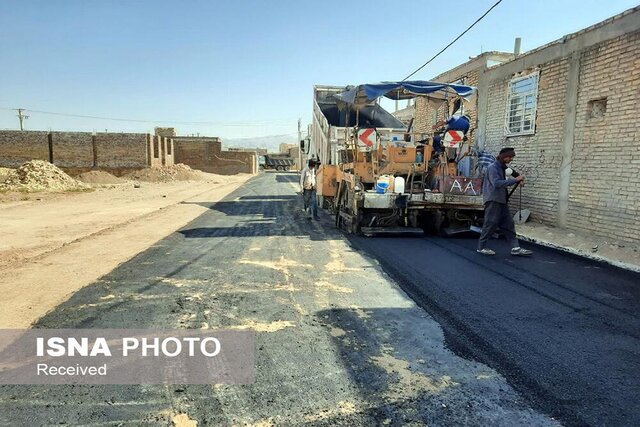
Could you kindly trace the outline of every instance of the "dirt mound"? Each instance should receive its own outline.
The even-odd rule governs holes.
[[[80,174],[75,178],[85,183],[92,184],[122,184],[127,182],[126,180],[115,176],[109,173],[104,171],[95,170],[93,171],[89,171]]]
[[[0,189],[11,191],[24,191],[28,192],[49,191],[72,191],[85,190],[91,187],[71,177],[54,165],[46,161],[38,160],[33,160],[25,163],[8,176],[4,183],[0,184]]]
[[[191,169],[189,166],[182,164],[176,164],[176,165],[148,168],[133,172],[127,174],[127,178],[134,180],[150,182],[191,181],[199,181],[208,179],[208,175],[200,171]]]

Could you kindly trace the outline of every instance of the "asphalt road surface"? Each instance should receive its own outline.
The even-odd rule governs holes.
[[[448,347],[458,354],[487,364],[505,376],[530,404],[567,425],[640,425],[640,406],[637,400],[640,395],[640,275],[536,246],[522,245],[536,252],[531,258],[512,257],[505,241],[491,241],[499,254],[493,258],[475,253],[476,239],[352,238],[354,247],[378,259],[386,270],[416,302],[433,316],[443,327]]]
[[[499,255],[489,259],[475,253],[474,239],[404,238],[365,238],[342,235],[325,213],[320,221],[307,220],[301,212],[301,198],[295,194],[297,175],[285,173],[262,173],[219,203],[197,202],[211,210],[81,291],[41,319],[36,328],[195,328],[252,329],[256,331],[256,383],[248,385],[32,386],[0,386],[0,425],[190,425],[238,425],[259,426],[282,425],[479,425],[640,425],[640,411],[635,399],[640,395],[639,276],[537,247],[532,258],[511,258],[500,241],[492,241]]]

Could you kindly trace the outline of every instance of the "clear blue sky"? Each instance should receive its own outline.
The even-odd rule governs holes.
[[[157,125],[172,125],[173,121],[207,121],[216,125],[175,124],[181,134],[197,133],[232,138],[295,133],[297,117],[310,122],[313,84],[351,84],[402,79],[448,43],[493,4],[495,0],[466,0],[447,7],[443,1],[308,1],[274,0],[270,1],[154,0],[127,1],[111,0],[0,0],[0,108],[18,108],[85,115],[167,121]],[[515,37],[522,37],[525,51],[596,23],[638,4],[632,0],[547,0],[535,1],[505,0],[482,21],[415,78],[428,79],[461,63],[485,50],[512,51]],[[72,118],[32,113],[26,129],[135,131],[150,132],[155,124]],[[17,112],[0,110],[0,128],[18,128]]]

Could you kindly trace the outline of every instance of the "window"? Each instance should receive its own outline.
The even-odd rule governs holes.
[[[606,112],[607,102],[607,97],[599,99],[588,101],[588,109],[589,119],[595,119],[604,117]]]
[[[533,134],[535,131],[535,123],[539,74],[535,73],[524,77],[518,77],[511,80],[509,84],[507,103],[507,110],[505,128],[507,136]]]

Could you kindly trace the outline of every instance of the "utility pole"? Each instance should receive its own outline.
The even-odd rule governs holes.
[[[17,109],[18,113],[18,117],[20,122],[20,130],[22,131],[24,130],[23,121],[29,118],[29,116],[24,114],[23,113],[24,109]]]

